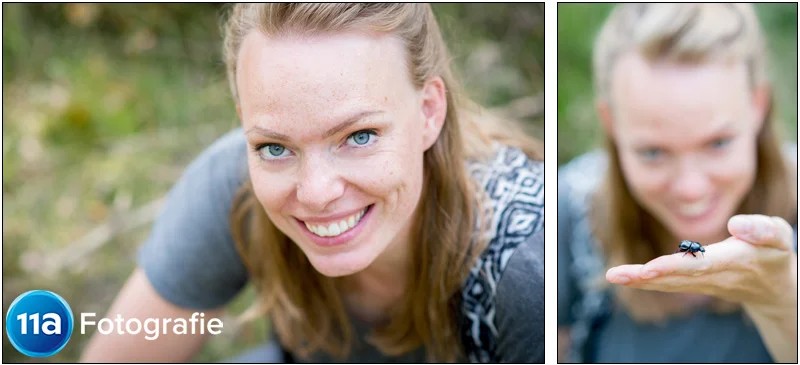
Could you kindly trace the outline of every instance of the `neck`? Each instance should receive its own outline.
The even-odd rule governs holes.
[[[378,280],[384,281],[391,286],[397,287],[406,282],[411,268],[412,244],[411,246],[412,236],[412,224],[404,228],[369,267],[355,275],[367,277],[372,277]]]
[[[346,306],[351,314],[363,322],[372,325],[377,325],[389,321],[393,312],[403,303],[402,299],[405,295],[407,279],[410,269],[409,261],[411,245],[406,241],[404,242],[392,242],[388,248],[367,268],[353,275],[343,278],[342,287]]]

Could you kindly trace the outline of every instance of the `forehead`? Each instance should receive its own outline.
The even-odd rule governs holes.
[[[351,103],[364,103],[384,101],[404,88],[411,88],[402,44],[394,36],[353,32],[302,36],[291,36],[269,37],[255,30],[245,37],[240,50],[237,65],[237,84],[242,108],[272,113],[295,112],[300,109],[310,112],[330,112],[330,108],[345,107]]]
[[[655,138],[663,140],[674,138],[688,141],[694,136],[701,138],[718,129],[721,125],[744,122],[750,100],[750,93],[746,68],[744,63],[684,65],[649,62],[637,53],[630,53],[620,58],[615,68],[612,83],[612,103],[615,119],[615,132],[624,134],[634,138]]]

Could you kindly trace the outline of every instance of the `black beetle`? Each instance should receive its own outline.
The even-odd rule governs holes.
[[[696,258],[695,252],[700,252],[704,257],[705,248],[699,243],[694,241],[686,240],[682,240],[679,245],[679,250],[675,253],[684,252],[684,256],[690,253]]]

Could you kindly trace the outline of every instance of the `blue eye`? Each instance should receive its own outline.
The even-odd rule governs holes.
[[[731,138],[721,138],[716,140],[711,143],[711,147],[715,149],[720,149],[726,146],[731,142]]]
[[[285,147],[281,145],[277,144],[266,144],[258,148],[258,151],[262,158],[268,159],[280,157],[287,151]]]
[[[352,140],[355,144],[360,145],[365,145],[369,143],[373,138],[371,138],[377,134],[371,130],[362,130],[352,134],[348,137],[348,141]]]
[[[646,159],[650,160],[654,160],[662,156],[663,155],[663,151],[659,149],[653,148],[649,149],[648,149],[640,151],[639,154]]]
[[[282,146],[278,145],[268,145],[267,148],[269,153],[274,156],[280,156],[283,152],[286,149]]]

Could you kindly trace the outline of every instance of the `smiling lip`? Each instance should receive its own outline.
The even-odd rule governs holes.
[[[318,219],[305,221],[300,219],[296,219],[299,225],[309,238],[313,242],[319,246],[328,247],[342,245],[350,241],[362,231],[371,215],[373,205],[369,205],[366,209],[359,221],[354,226],[343,233],[336,236],[329,236],[327,237],[321,236],[313,232],[307,227],[306,223],[313,225],[323,225],[332,224],[339,221],[340,219],[345,218],[354,214],[353,212],[327,217],[323,220]]]
[[[674,210],[676,214],[681,220],[689,222],[695,222],[703,220],[709,217],[715,210],[717,206],[719,201],[718,197],[714,197],[709,199],[705,206],[704,210],[698,214],[692,214],[688,215],[678,207],[675,207]]]

